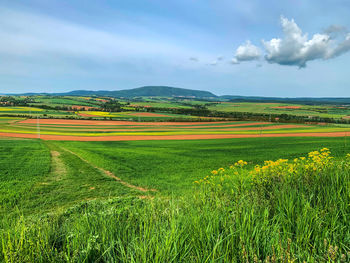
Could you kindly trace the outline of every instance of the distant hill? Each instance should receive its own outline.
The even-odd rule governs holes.
[[[99,96],[122,97],[128,98],[145,96],[162,97],[184,97],[207,98],[212,98],[217,96],[210,92],[206,91],[187,89],[164,86],[145,86],[138,88],[114,91],[101,90],[97,91],[83,90],[75,90],[70,92],[58,93],[36,93],[14,94],[8,94],[11,95],[25,95],[29,96],[34,95],[44,95],[67,96]]]
[[[12,94],[5,94],[8,95],[16,95],[31,96],[35,95],[58,96],[104,96],[120,98],[149,97],[182,97],[199,99],[211,101],[220,101],[243,102],[255,102],[268,103],[266,102],[281,103],[308,104],[310,105],[317,104],[334,104],[339,105],[346,104],[350,104],[350,98],[342,97],[320,97],[322,98],[304,97],[291,98],[285,97],[273,97],[251,96],[225,95],[219,96],[207,91],[187,89],[164,86],[146,86],[137,88],[113,91],[101,90],[96,91],[86,90],[77,90],[61,93],[34,93]]]
[[[204,98],[217,97],[213,93],[206,91],[186,89],[181,88],[177,88],[165,86],[146,86],[142,87],[133,89],[116,91],[112,92],[113,96],[120,97],[130,97],[149,96],[172,97],[176,96],[177,97],[189,97]]]

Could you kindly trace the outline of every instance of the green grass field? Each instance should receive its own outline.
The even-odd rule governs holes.
[[[38,117],[43,118],[43,117],[60,118],[66,117],[68,118],[73,116],[76,115],[74,112],[66,111],[52,110],[48,110],[35,107],[0,107],[0,118],[4,117],[5,116],[14,116],[12,117],[21,116],[26,116],[26,117],[30,116],[34,118]]]
[[[0,260],[7,262],[214,262],[222,261],[239,262],[253,262],[254,258],[264,260],[275,257],[276,263],[280,259],[313,262],[331,262],[342,259],[350,249],[349,216],[349,170],[347,162],[340,163],[350,148],[344,138],[302,138],[263,138],[173,141],[85,142],[71,142],[7,139],[0,139],[0,180],[1,184],[0,233],[2,239]],[[323,147],[331,148],[336,163],[330,168],[318,168],[316,177],[297,177],[283,184],[275,179],[268,189],[269,196],[262,195],[261,188],[252,188],[243,170],[238,170],[243,177],[237,181],[235,174],[223,178],[223,188],[200,187],[195,183],[220,167],[226,168],[242,159],[248,162],[247,171],[272,159],[286,158],[291,160]],[[111,178],[110,173],[121,179]]]
[[[217,111],[232,112],[247,112],[254,113],[277,114],[287,114],[301,116],[316,116],[330,118],[342,118],[350,115],[350,108],[346,106],[326,105],[307,105],[297,104],[275,103],[264,103],[242,102],[222,102],[218,103],[212,103],[212,105],[208,107],[211,110]]]
[[[335,156],[344,156],[345,153],[350,152],[350,148],[344,138],[293,138],[293,140],[286,138],[251,138],[247,139],[238,139],[179,141],[162,141],[98,142],[50,142],[38,140],[0,140],[1,150],[1,157],[2,200],[7,200],[6,203],[16,206],[27,198],[17,198],[26,194],[34,194],[29,191],[35,185],[39,191],[46,189],[47,196],[38,197],[47,199],[48,195],[59,199],[58,192],[77,194],[72,200],[79,201],[92,196],[102,197],[117,196],[130,190],[117,183],[111,184],[112,180],[100,174],[100,172],[70,153],[64,150],[67,149],[77,154],[92,164],[110,171],[122,179],[135,185],[158,189],[160,193],[169,194],[181,193],[192,190],[193,182],[201,178],[217,167],[226,167],[241,159],[248,161],[251,167],[266,160],[281,158],[292,159],[324,146],[330,148]],[[57,175],[53,177],[52,158],[49,151],[60,152],[59,156],[55,160],[60,159],[64,168],[64,177]],[[64,198],[56,205],[65,206],[69,200]],[[15,191],[4,191],[17,188],[19,184],[21,190]],[[86,196],[77,193],[79,188]],[[94,191],[90,191],[90,187],[95,187]]]
[[[35,104],[46,105],[55,107],[56,106],[85,106],[94,107],[98,106],[95,104],[97,104],[95,100],[91,98],[77,97],[72,97],[66,96],[56,97],[36,96],[35,99]]]

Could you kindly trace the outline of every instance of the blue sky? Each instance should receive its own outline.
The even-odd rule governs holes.
[[[94,0],[1,0],[0,15],[0,93],[43,92],[58,92],[78,89],[101,90],[112,90],[127,89],[147,85],[164,85],[209,91],[219,94],[295,97],[350,96],[349,68],[350,64],[350,21],[349,16],[350,4],[349,0],[271,0],[267,1],[255,0],[130,0],[126,1]]]

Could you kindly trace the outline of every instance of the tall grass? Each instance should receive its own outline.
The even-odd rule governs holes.
[[[65,211],[64,213],[36,218],[8,218],[2,226],[0,260],[7,262],[304,262],[350,262],[350,164],[347,158],[340,160],[331,159],[328,149],[318,152],[312,152],[305,158],[299,158],[292,161],[282,160],[265,162],[265,164],[254,168],[246,168],[246,164],[243,160],[230,167],[221,168],[197,182],[193,192],[182,196],[166,197],[159,196],[153,199],[141,199],[133,197],[116,198],[105,201],[92,201],[82,203]]]

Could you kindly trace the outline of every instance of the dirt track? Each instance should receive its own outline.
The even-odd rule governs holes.
[[[91,163],[74,152],[71,151],[65,148],[61,147],[64,151],[68,152],[79,158],[81,160],[94,168],[98,170],[107,176],[114,179],[120,183],[124,185],[129,188],[135,189],[143,192],[147,192],[150,191],[155,192],[158,190],[154,189],[149,189],[131,184],[114,175],[113,173],[100,167],[96,166]]]
[[[278,137],[339,137],[350,136],[350,133],[340,132],[335,132],[331,133],[298,133],[264,134],[213,134],[191,135],[174,135],[154,136],[150,135],[142,136],[92,136],[89,137],[85,136],[73,136],[51,135],[41,135],[40,138],[44,140],[76,141],[125,141],[148,140],[189,140],[212,139],[241,138]],[[27,138],[37,138],[36,134],[5,133],[0,133],[0,137],[4,136],[4,137]]]

